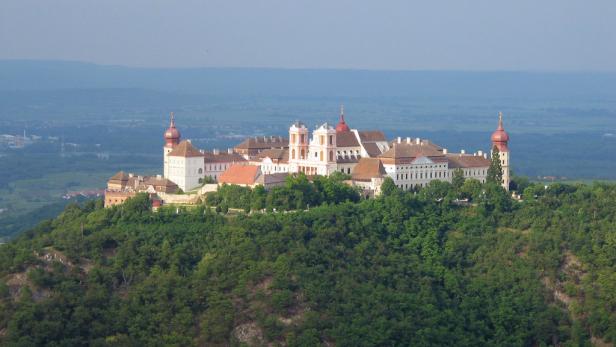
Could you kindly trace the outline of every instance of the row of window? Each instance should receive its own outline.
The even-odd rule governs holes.
[[[412,171],[410,174],[410,179],[423,179],[442,178],[446,178],[447,176],[447,172],[445,171],[440,171],[434,172],[430,171],[432,172],[423,172],[415,173],[415,175],[414,176]],[[406,174],[396,174],[396,180],[404,179],[408,180],[409,178],[409,173],[404,173]]]
[[[414,172],[408,173],[396,173],[396,180],[421,179],[428,179],[449,178],[453,177],[453,171],[435,171],[427,172],[423,171],[418,173]],[[464,176],[470,177],[474,177],[483,176],[487,175],[487,169],[463,169]]]
[[[288,170],[288,166],[271,165],[262,165],[262,171],[267,173],[268,172],[287,172]]]
[[[223,171],[227,169],[229,165],[227,164],[208,164],[207,166],[207,170],[210,171]]]

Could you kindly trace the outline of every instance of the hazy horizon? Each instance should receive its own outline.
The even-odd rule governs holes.
[[[205,65],[183,66],[139,66],[127,64],[100,63],[92,61],[65,59],[48,59],[26,58],[0,58],[0,62],[23,62],[46,63],[65,63],[91,65],[103,67],[151,70],[173,70],[226,69],[283,70],[314,70],[355,71],[378,72],[433,72],[492,73],[519,73],[574,74],[578,73],[599,74],[616,74],[616,68],[603,70],[583,69],[568,70],[566,69],[543,69],[539,68],[535,69],[531,68],[527,69],[464,69],[444,68],[404,69],[384,68],[340,67],[288,67],[266,66],[209,66]]]
[[[74,0],[60,0],[50,3],[33,0],[5,0],[0,5],[0,59],[56,60],[93,63],[103,65],[152,68],[240,68],[333,69],[403,71],[551,71],[616,72],[616,47],[613,43],[613,35],[616,30],[616,4],[612,1],[549,0],[539,3],[530,0],[502,3],[485,0],[471,1],[393,1],[382,3],[319,0],[299,3],[276,0],[253,2],[231,1],[190,1],[181,3],[141,0],[128,2],[113,0],[102,3],[86,3]]]

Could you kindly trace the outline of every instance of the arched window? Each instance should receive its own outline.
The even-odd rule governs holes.
[[[320,161],[321,161],[325,160],[324,159],[323,151],[320,151],[320,157],[319,155]]]
[[[305,159],[305,150],[303,149],[301,149],[300,155],[300,159]]]
[[[295,159],[295,149],[292,149],[291,154],[291,158],[294,159]]]
[[[331,134],[329,137],[329,144],[332,145],[333,145],[333,137]]]
[[[329,153],[329,161],[334,161],[334,153],[335,152],[331,151]]]
[[[203,173],[203,169],[201,168],[198,169],[198,174],[202,174]]]

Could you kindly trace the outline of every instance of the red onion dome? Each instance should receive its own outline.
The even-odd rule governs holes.
[[[491,136],[492,141],[494,146],[497,146],[500,152],[508,150],[507,145],[508,140],[509,142],[509,135],[505,130],[503,126],[502,113],[499,112],[499,121],[498,126]]]
[[[339,122],[336,126],[336,128],[335,128],[337,133],[346,132],[350,131],[350,129],[346,123],[344,119],[344,108],[342,104],[341,109]]]
[[[179,130],[176,128],[174,120],[174,116],[173,111],[170,116],[170,123],[169,128],[165,131],[164,135],[165,143],[166,146],[173,146],[177,145],[180,141],[180,137],[181,137]]]

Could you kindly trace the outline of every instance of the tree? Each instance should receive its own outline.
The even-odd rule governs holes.
[[[494,145],[492,152],[491,164],[488,170],[487,175],[486,181],[491,183],[502,184],[503,171],[502,169],[498,147]]]
[[[398,188],[391,177],[386,177],[383,182],[381,186],[381,191],[384,196],[389,196],[391,195],[398,190]]]
[[[530,186],[530,182],[528,178],[528,177],[513,175],[512,179],[510,183],[510,190],[513,190],[518,192],[519,193],[523,193],[525,189],[529,186]]]
[[[460,167],[454,170],[452,181],[452,184],[455,189],[458,190],[461,188],[464,183],[465,180],[463,171]]]

